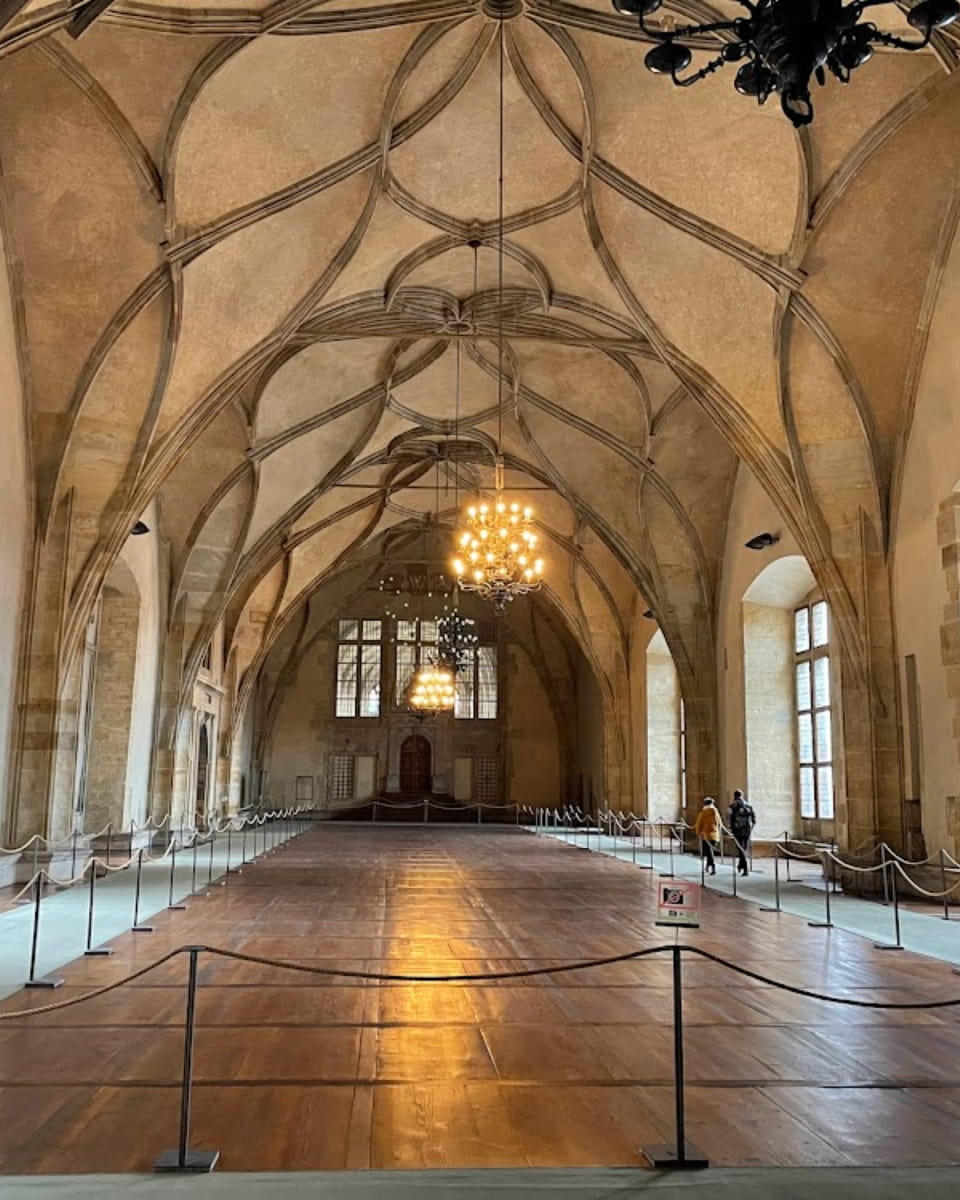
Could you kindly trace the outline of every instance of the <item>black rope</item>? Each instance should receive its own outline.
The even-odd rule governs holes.
[[[179,947],[131,975],[84,995],[31,1009],[0,1013],[0,1022],[63,1009],[106,994],[140,978],[178,955],[197,951],[237,961],[319,976],[402,983],[463,983],[501,981],[577,972],[641,959],[653,955],[671,953],[678,947],[662,945],[600,958],[556,965],[507,971],[433,975],[390,973],[319,967],[262,957],[205,945]],[[680,945],[680,951],[694,954],[752,980],[808,999],[866,1009],[913,1010],[936,1010],[960,1006],[960,997],[948,1000],[915,1002],[869,1001],[828,995],[779,981],[728,961],[708,951],[692,945]]]

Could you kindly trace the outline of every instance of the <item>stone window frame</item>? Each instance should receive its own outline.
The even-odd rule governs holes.
[[[833,821],[836,813],[835,736],[833,726],[833,686],[830,647],[831,618],[829,606],[822,597],[812,597],[794,608],[793,632],[794,640],[794,714],[796,733],[797,796],[801,820]],[[823,664],[822,673],[826,680],[827,704],[816,704],[816,681],[818,664]],[[813,810],[804,809],[804,786],[805,772],[810,772],[813,788]],[[825,633],[823,641],[817,643],[815,635],[815,613],[818,609],[824,613]],[[809,721],[810,757],[802,757],[801,750],[804,718]],[[805,645],[800,649],[798,631],[804,613]],[[821,730],[825,730],[829,743],[829,755],[823,754]],[[805,701],[801,697],[801,672],[806,666]],[[824,772],[829,783],[824,787]]]
[[[337,651],[334,682],[334,711],[336,719],[375,719],[380,717],[383,693],[383,660],[382,645],[384,621],[380,618],[340,618],[337,624]],[[365,683],[370,684],[375,676],[375,691],[365,694]],[[370,673],[365,682],[365,670]]]

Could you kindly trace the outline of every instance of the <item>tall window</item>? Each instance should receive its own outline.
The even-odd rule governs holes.
[[[832,754],[832,729],[829,650],[829,612],[826,602],[818,601],[795,610],[794,618],[795,681],[800,811],[802,818],[834,819],[834,784]]]
[[[495,645],[480,645],[470,652],[467,662],[457,675],[455,706],[454,714],[457,719],[493,719],[497,717],[498,704],[497,649]]]
[[[686,810],[687,796],[687,750],[685,704],[682,695],[679,699],[679,760],[681,813]]]
[[[407,691],[418,668],[426,663],[435,653],[437,638],[437,620],[416,619],[402,620],[398,619],[397,623],[395,672],[396,684],[395,702],[398,706],[404,704]]]
[[[378,717],[380,713],[381,660],[381,620],[341,620],[339,624],[335,712],[337,717]]]

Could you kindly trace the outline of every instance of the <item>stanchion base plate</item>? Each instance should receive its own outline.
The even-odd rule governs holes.
[[[878,950],[889,951],[901,951],[905,948],[901,945],[882,944],[874,943],[873,948]]]
[[[186,910],[187,906],[186,904],[174,903],[176,904],[168,904],[167,909],[169,911],[182,911]]]
[[[154,932],[154,927],[149,925],[136,925],[131,928],[131,932],[142,933],[150,933]]]
[[[758,911],[763,912],[777,912],[782,911],[774,906],[759,906]]]
[[[27,981],[24,985],[25,988],[36,989],[55,989],[63,985],[65,981],[61,978],[51,977],[43,977]]]
[[[641,1147],[641,1155],[654,1167],[660,1169],[687,1170],[701,1170],[709,1167],[709,1162],[705,1154],[696,1147],[687,1143],[683,1160],[679,1160],[675,1147],[667,1144],[655,1144]]]
[[[112,948],[102,947],[91,948],[84,951],[84,956],[95,957],[104,957],[112,955],[114,951]]]
[[[213,1170],[219,1158],[220,1151],[196,1150],[188,1150],[185,1156],[184,1164],[180,1165],[180,1158],[178,1150],[170,1150],[162,1153],[154,1165],[155,1172],[162,1173],[208,1173]]]
[[[648,864],[633,863],[632,865],[638,869],[645,870],[652,870],[653,868]]]
[[[831,928],[833,927],[832,923],[823,922],[807,921],[808,927],[815,928]]]

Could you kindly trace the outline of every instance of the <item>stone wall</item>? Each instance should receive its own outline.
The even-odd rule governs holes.
[[[904,792],[908,791],[911,758],[918,764],[923,832],[928,850],[944,846],[960,851],[956,798],[960,792],[960,692],[957,677],[957,517],[955,488],[960,480],[960,360],[957,353],[957,330],[960,326],[960,239],[955,239],[945,271],[932,321],[896,501],[892,557],[896,644],[902,691],[906,696],[905,658],[914,656],[919,714],[919,746],[911,747],[907,720],[901,720],[905,767]]]

